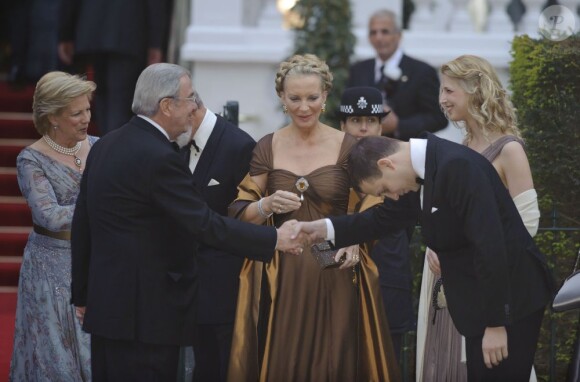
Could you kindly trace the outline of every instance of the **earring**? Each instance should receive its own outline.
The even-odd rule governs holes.
[[[326,110],[326,103],[323,103],[321,110],[323,114]]]
[[[282,105],[283,113],[286,114],[288,113],[288,109],[286,105],[284,104]]]
[[[52,127],[56,130],[58,127],[56,124],[55,126]]]

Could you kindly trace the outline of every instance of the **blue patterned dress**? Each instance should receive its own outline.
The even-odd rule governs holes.
[[[13,353],[10,368],[9,381],[51,381],[70,382],[91,381],[90,361],[90,336],[83,331],[76,316],[74,306],[70,304],[71,264],[70,241],[57,239],[31,232],[25,248],[19,281]],[[51,231],[70,231],[74,209],[80,186],[81,173],[27,146],[17,157],[17,170],[19,187],[31,210],[33,223]],[[99,138],[90,136],[89,141],[91,145]]]

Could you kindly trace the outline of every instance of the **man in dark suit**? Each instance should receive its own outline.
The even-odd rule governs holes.
[[[197,317],[194,347],[195,357],[194,381],[226,381],[239,285],[239,276],[243,261],[242,255],[236,255],[212,246],[200,244],[197,254],[198,277]],[[196,93],[197,110],[193,114],[193,141],[184,149],[189,167],[193,174],[194,182],[201,196],[211,209],[223,216],[228,216],[228,206],[237,197],[237,187],[248,172],[255,141],[251,136],[230,122],[205,107],[198,93]],[[238,247],[237,252],[243,252]]]
[[[384,137],[369,137],[361,139],[351,152],[348,167],[355,187],[368,194],[385,196],[400,201],[395,204],[386,204],[364,213],[299,224],[298,228],[314,237],[336,238],[336,245],[341,247],[370,239],[420,216],[422,231],[426,245],[438,253],[449,312],[458,331],[466,337],[466,350],[469,381],[528,381],[545,306],[553,292],[553,281],[544,256],[540,253],[526,229],[510,196],[493,166],[482,156],[466,147],[429,134],[427,139],[413,139],[408,143]]]
[[[170,2],[163,0],[62,0],[61,8],[59,56],[63,63],[69,65],[73,64],[73,56],[92,65],[95,81],[98,87],[95,98],[96,123],[102,135],[121,126],[132,117],[131,104],[136,81],[140,73],[148,65],[162,61],[162,49],[165,44]]]
[[[402,140],[418,137],[423,131],[436,132],[446,127],[448,122],[440,109],[438,100],[439,88],[439,79],[436,70],[426,63],[405,55],[400,48],[401,30],[395,14],[388,10],[379,10],[372,14],[369,20],[369,40],[376,52],[376,57],[361,61],[351,66],[347,87],[360,86],[375,86],[382,92],[387,109],[392,111],[382,122],[383,134],[395,137]]]
[[[196,279],[197,271],[195,254],[199,245],[203,244],[264,261],[269,261],[275,248],[298,253],[300,244],[289,241],[292,223],[277,230],[271,227],[248,224],[222,217],[207,206],[193,184],[192,174],[172,142],[190,139],[194,113],[197,105],[189,72],[180,66],[169,64],[155,64],[145,69],[138,79],[133,104],[134,117],[127,124],[102,138],[92,148],[82,180],[72,225],[72,300],[83,323],[83,329],[91,334],[93,381],[175,381],[180,345],[192,345],[194,336]]]

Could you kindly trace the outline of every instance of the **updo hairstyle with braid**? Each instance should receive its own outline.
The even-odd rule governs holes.
[[[276,74],[275,83],[275,88],[279,98],[284,90],[284,84],[287,77],[295,75],[308,75],[313,74],[317,75],[321,78],[322,90],[328,92],[331,90],[333,77],[326,63],[315,55],[311,54],[307,54],[303,55],[295,55],[280,64],[279,68]]]

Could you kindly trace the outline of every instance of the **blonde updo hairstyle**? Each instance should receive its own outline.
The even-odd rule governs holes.
[[[460,86],[468,95],[468,111],[482,131],[485,137],[494,132],[511,135],[521,138],[521,134],[517,126],[517,120],[514,108],[506,91],[502,86],[495,71],[489,62],[482,58],[471,55],[463,55],[441,66],[440,72],[450,78],[457,80]],[[466,132],[465,142],[470,142],[474,134],[468,126],[465,126]]]
[[[76,98],[80,96],[87,95],[91,99],[92,95],[96,88],[96,84],[77,75],[73,75],[63,72],[56,71],[45,74],[37,83],[33,98],[33,120],[36,130],[42,135],[46,135],[51,128],[49,116],[58,115]]]
[[[284,90],[285,79],[290,76],[297,75],[307,75],[314,74],[320,76],[323,91],[329,92],[332,88],[332,83],[333,77],[326,63],[315,55],[311,54],[307,54],[303,55],[294,55],[288,60],[281,63],[276,74],[275,84],[275,88],[279,98]]]

